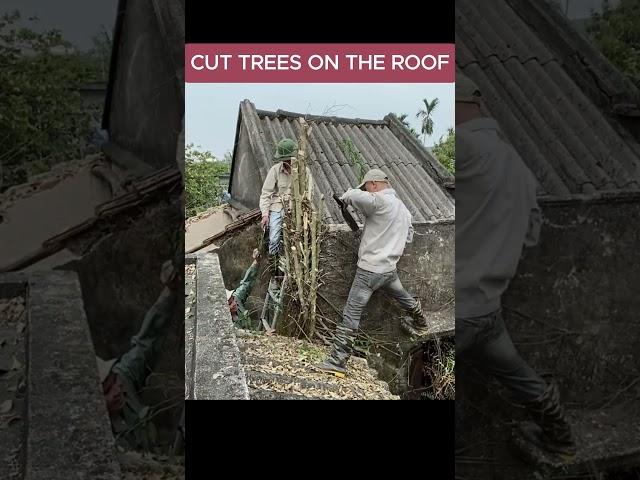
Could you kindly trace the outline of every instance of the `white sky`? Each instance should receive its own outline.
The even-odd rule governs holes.
[[[420,132],[420,122],[415,115],[423,105],[422,99],[439,98],[440,102],[434,114],[434,135],[427,139],[427,145],[432,145],[454,125],[454,84],[185,84],[186,143],[194,143],[211,152],[220,160],[228,150],[232,152],[240,102],[245,99],[252,101],[258,109],[274,111],[279,109],[306,114],[323,115],[380,120],[389,113],[408,114],[407,119],[416,130]]]
[[[111,35],[114,27],[118,0],[1,0],[0,5],[0,12],[19,10],[24,19],[34,15],[38,16],[39,20],[34,29],[39,30],[59,29],[62,33],[64,38],[72,43],[82,51],[92,47],[92,37],[101,32],[103,27]]]

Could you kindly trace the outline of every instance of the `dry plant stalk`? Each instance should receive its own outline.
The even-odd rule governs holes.
[[[300,118],[301,134],[298,141],[298,151],[292,163],[292,182],[291,197],[287,200],[283,228],[283,238],[285,250],[283,266],[288,279],[289,293],[297,308],[289,308],[287,314],[296,326],[296,335],[303,335],[312,338],[316,330],[316,299],[319,286],[319,269],[320,239],[322,223],[323,197],[320,198],[319,206],[317,211],[312,201],[312,183],[308,177],[307,164],[309,153],[309,139],[311,128],[305,120]]]

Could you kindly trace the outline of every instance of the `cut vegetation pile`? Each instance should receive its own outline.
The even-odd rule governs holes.
[[[346,378],[341,379],[313,370],[310,366],[323,360],[328,353],[328,348],[290,337],[262,335],[238,329],[238,340],[252,398],[323,399],[400,399],[390,393],[386,383],[377,379],[377,373],[369,367],[364,359],[352,357],[349,362]]]

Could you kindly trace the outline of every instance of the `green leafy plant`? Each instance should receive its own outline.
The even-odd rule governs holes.
[[[587,32],[599,50],[633,82],[640,88],[640,3],[636,0],[620,0],[613,9],[608,1],[604,1],[602,11],[593,13],[591,18],[587,25]]]
[[[187,144],[185,151],[185,214],[187,218],[195,215],[207,209],[220,204],[220,197],[222,193],[222,189],[219,179],[219,175],[229,173],[230,169],[230,163],[217,161],[211,152],[201,150],[193,144]]]
[[[309,363],[317,363],[323,360],[326,356],[326,352],[320,347],[311,343],[306,342],[301,344],[298,351],[298,355],[299,359],[305,361]]]
[[[443,349],[439,344],[431,360],[431,364],[428,370],[428,374],[431,379],[432,395],[433,399],[455,399],[455,347],[446,345]]]
[[[448,128],[447,137],[441,136],[437,144],[433,146],[432,153],[450,173],[455,174],[455,132],[453,128]]]
[[[353,349],[356,354],[361,357],[366,358],[370,355],[374,344],[375,343],[373,339],[367,336],[363,335],[357,335],[354,341]]]
[[[346,157],[350,165],[354,168],[354,172],[359,182],[361,182],[364,177],[365,171],[365,165],[364,158],[355,145],[351,139],[344,139],[340,145],[342,151]]]
[[[417,113],[415,117],[421,119],[421,133],[423,136],[423,142],[426,143],[426,137],[433,135],[434,123],[432,116],[436,109],[439,103],[439,99],[435,97],[432,101],[428,101],[425,97],[422,101],[424,105],[424,109],[420,109]]]
[[[84,156],[90,129],[91,114],[85,107],[78,91],[80,84],[99,78],[99,66],[93,54],[76,52],[57,30],[38,32],[32,28],[37,19],[31,18],[23,22],[20,13],[16,12],[0,15],[0,162],[3,174],[0,190],[4,190],[14,185],[26,182],[30,176],[47,171],[56,163]]]
[[[410,124],[407,120],[408,115],[406,113],[404,114],[395,114],[398,119],[409,132],[417,138],[419,139],[419,134]]]

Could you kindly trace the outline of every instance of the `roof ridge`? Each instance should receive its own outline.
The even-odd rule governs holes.
[[[383,125],[387,125],[386,120],[379,120],[355,118],[351,118],[325,115],[316,115],[305,113],[292,112],[279,109],[275,112],[261,109],[255,109],[258,116],[280,117],[297,118],[303,117],[306,121],[323,121],[337,123],[364,124]]]

